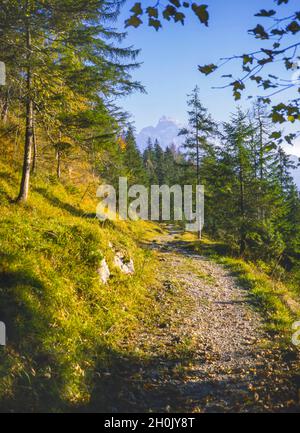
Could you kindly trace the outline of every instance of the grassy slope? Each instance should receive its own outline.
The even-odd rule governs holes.
[[[151,234],[155,227],[142,222],[132,223],[119,222],[102,224],[88,215],[95,210],[94,188],[90,196],[82,189],[73,186],[35,178],[29,202],[23,207],[11,203],[11,198],[16,197],[19,177],[7,164],[0,163],[0,320],[7,324],[8,344],[5,349],[0,348],[0,410],[62,410],[70,405],[83,404],[89,400],[96,366],[107,363],[111,352],[122,353],[123,344],[141,325],[152,321],[159,312],[153,289],[156,261],[150,252],[139,247],[138,240]],[[110,241],[116,249],[123,251],[134,260],[136,272],[132,277],[121,275],[112,265],[114,253],[109,246]],[[109,285],[100,285],[97,269],[104,256],[113,272]],[[126,350],[130,350],[130,342],[126,342]]]

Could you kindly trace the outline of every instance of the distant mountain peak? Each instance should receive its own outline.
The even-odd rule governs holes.
[[[153,142],[157,139],[160,144],[162,148],[166,149],[169,145],[175,145],[176,147],[180,147],[184,141],[183,137],[179,137],[178,134],[180,130],[183,126],[180,122],[173,118],[163,115],[159,120],[156,126],[149,126],[142,129],[137,136],[137,142],[138,146],[142,151],[146,148],[149,137]]]
[[[174,120],[170,117],[164,115],[159,119],[159,123],[167,121],[172,121]]]
[[[159,122],[157,123],[166,123],[164,122],[172,123],[176,125],[177,125],[181,124],[175,119],[171,117],[164,115],[159,119]]]

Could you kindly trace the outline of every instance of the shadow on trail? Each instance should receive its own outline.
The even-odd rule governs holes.
[[[258,369],[256,373],[245,376],[242,370],[231,373],[225,379],[223,375],[213,377],[201,376],[201,360],[192,360],[200,371],[194,370],[198,378],[176,372],[176,366],[181,365],[182,359],[174,359],[153,358],[149,360],[143,360],[132,357],[124,357],[111,353],[110,366],[105,369],[96,369],[95,378],[95,385],[89,404],[77,409],[80,412],[117,413],[185,413],[200,412],[213,413],[236,412],[264,412],[273,411],[273,405],[277,407],[276,412],[300,412],[300,408],[295,403],[297,399],[297,388],[300,384],[300,376],[296,375],[292,378],[287,375],[283,374],[281,378],[281,386],[278,387],[278,382],[275,376],[266,382],[266,368],[258,364]],[[257,394],[248,388],[259,390],[262,394],[257,399]],[[289,400],[289,407],[285,406]],[[293,383],[292,388],[289,383]]]

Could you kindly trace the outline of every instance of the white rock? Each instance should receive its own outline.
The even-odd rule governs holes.
[[[117,253],[114,259],[114,265],[119,268],[122,273],[129,275],[133,275],[135,271],[134,264],[133,260],[131,258],[129,262],[125,262],[125,258],[124,257],[121,253]]]
[[[126,269],[127,267],[126,271],[128,274],[133,275],[135,273],[135,269],[133,260],[131,258],[129,262],[130,263],[128,263],[125,265],[124,265]]]
[[[101,262],[99,269],[97,271],[99,275],[100,279],[103,284],[107,284],[108,281],[110,277],[110,271],[107,263],[105,259],[104,258]]]

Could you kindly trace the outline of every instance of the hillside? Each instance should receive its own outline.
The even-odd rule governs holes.
[[[93,216],[95,211],[95,186],[87,195],[85,187],[79,187],[69,182],[58,183],[50,176],[41,180],[39,176],[35,176],[29,203],[20,207],[10,201],[17,195],[19,172],[2,160],[0,167],[0,189],[1,211],[0,242],[0,317],[7,327],[7,347],[0,350],[0,402],[1,410],[25,411],[58,410],[83,403],[89,400],[96,369],[105,366],[110,353],[123,353],[123,343],[142,326],[150,323],[156,315],[157,303],[155,296],[155,274],[156,261],[150,253],[139,247],[138,242],[155,228],[142,222],[132,223],[112,223],[102,224]],[[116,250],[134,260],[135,272],[134,276],[124,275],[114,265]],[[102,284],[97,272],[104,257],[112,273],[107,285]],[[128,342],[126,352],[131,350]]]

